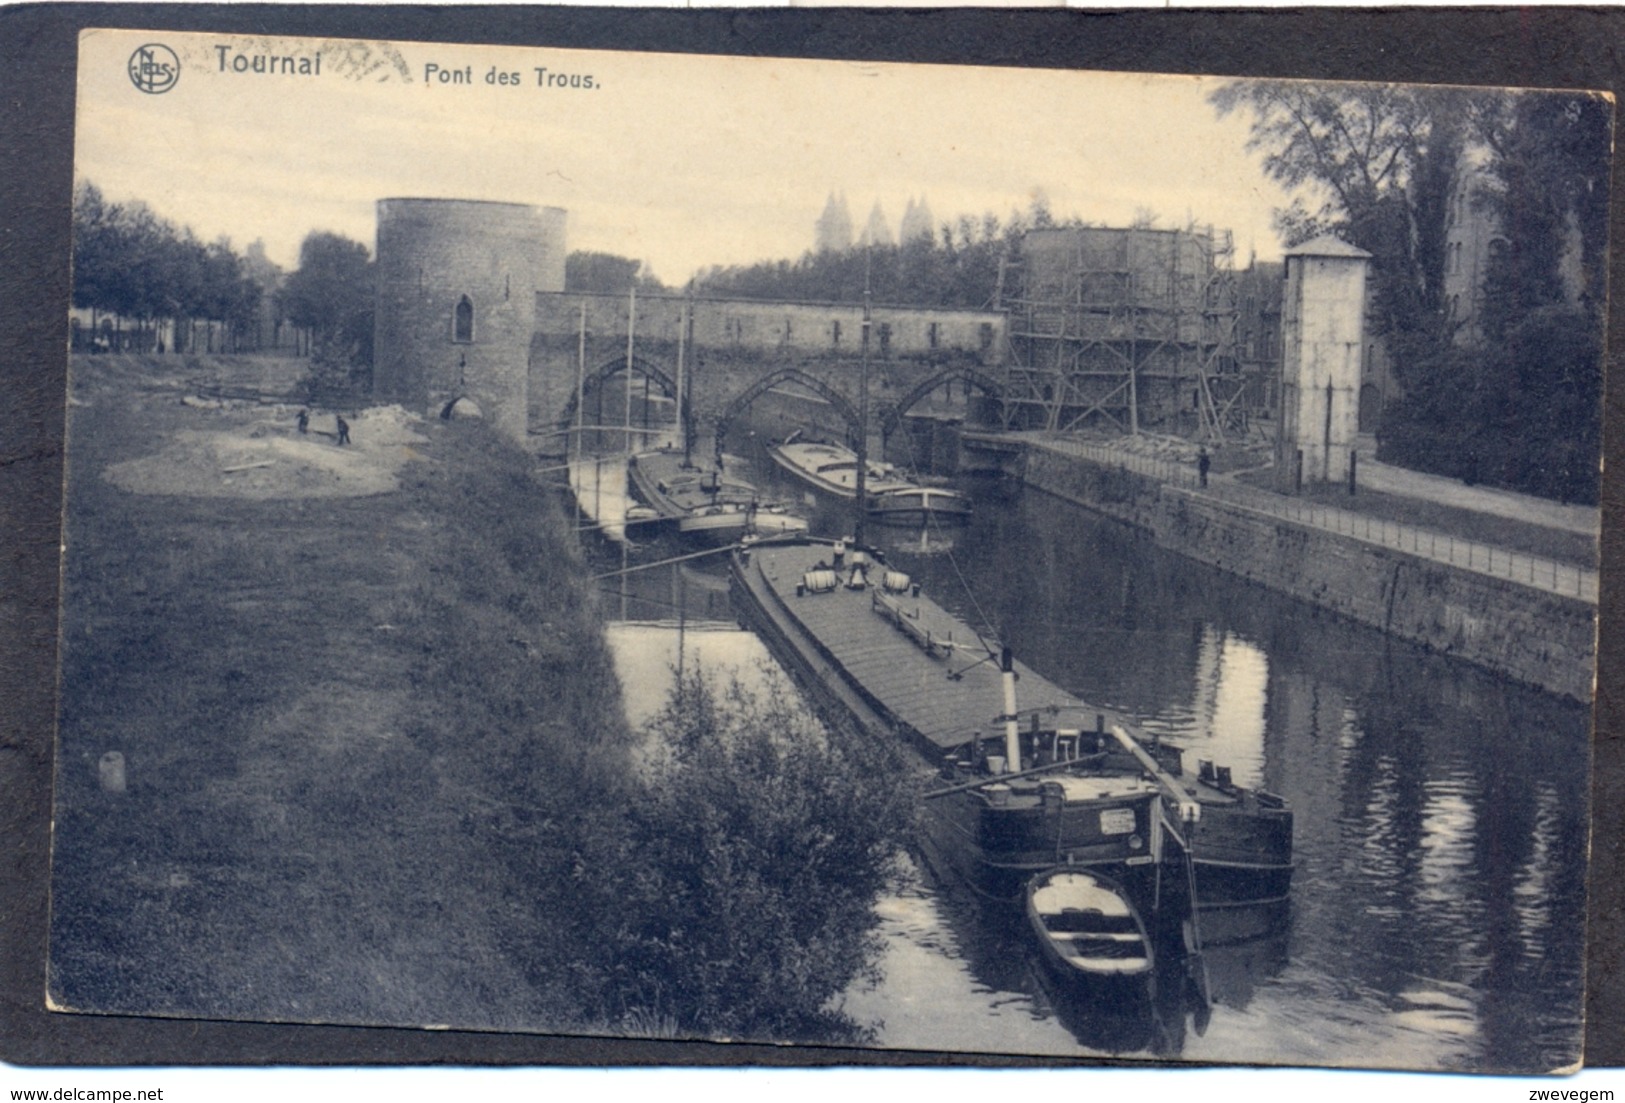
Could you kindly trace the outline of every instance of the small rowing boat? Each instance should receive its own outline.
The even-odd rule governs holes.
[[[1033,877],[1025,892],[1027,918],[1038,944],[1042,960],[1062,983],[1108,1005],[1125,1005],[1150,1001],[1155,965],[1154,945],[1139,911],[1116,883],[1098,873],[1059,867]]]

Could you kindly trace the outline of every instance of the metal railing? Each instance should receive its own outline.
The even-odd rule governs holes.
[[[1197,488],[1199,483],[1199,474],[1191,465],[1124,452],[1110,446],[1081,441],[1053,440],[1044,442],[1044,446],[1057,451],[1074,454],[1104,466],[1120,468],[1161,481],[1170,485]]]
[[[1234,482],[1212,481],[1201,489],[1199,475],[1192,465],[1123,452],[1106,445],[1075,441],[1045,441],[1044,446],[1063,453],[1076,455],[1104,466],[1123,469],[1279,519],[1323,530],[1442,563],[1594,603],[1598,597],[1598,572],[1593,569],[1460,538],[1439,531],[1351,511],[1271,494]]]

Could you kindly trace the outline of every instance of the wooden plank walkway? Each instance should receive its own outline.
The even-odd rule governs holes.
[[[980,732],[991,735],[1003,730],[998,719],[1003,709],[1002,684],[997,662],[968,627],[925,595],[893,594],[905,615],[934,641],[953,641],[943,657],[934,657],[873,606],[872,587],[859,591],[840,586],[833,592],[796,596],[796,586],[817,563],[829,564],[832,551],[826,544],[759,546],[750,552],[749,570],[758,573],[780,600],[785,610],[822,644],[845,673],[898,720],[938,748],[957,747]],[[1088,706],[1018,661],[1017,707],[1023,715],[1051,705],[1083,711]],[[1060,726],[1094,727],[1094,712],[1079,711],[1059,718]],[[1125,718],[1106,710],[1096,710],[1109,725],[1125,723]]]

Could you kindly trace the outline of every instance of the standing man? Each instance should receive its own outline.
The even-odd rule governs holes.
[[[1204,488],[1208,487],[1208,476],[1211,464],[1209,454],[1204,445],[1199,448],[1197,460],[1200,487]]]
[[[336,415],[337,435],[337,443],[341,446],[346,445],[350,443],[349,430],[349,423],[340,415]]]
[[[300,434],[305,434],[308,432],[309,414],[307,409],[301,409],[297,416],[297,429]]]

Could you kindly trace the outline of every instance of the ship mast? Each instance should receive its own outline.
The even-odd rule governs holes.
[[[1016,712],[1016,695],[1015,688],[1016,674],[1014,670],[1012,650],[1008,646],[1001,648],[1000,665],[1002,674],[1005,730],[1005,747],[1006,769],[1008,773],[1019,773],[1022,769],[1019,734],[1019,723]]]
[[[870,254],[866,249],[865,282],[861,331],[861,344],[858,421],[857,462],[855,488],[856,516],[854,524],[854,535],[857,545],[862,546],[865,538],[867,466],[868,382],[868,362],[871,325]]]
[[[686,469],[691,466],[690,451],[690,442],[685,411],[685,392],[684,363],[685,339],[688,325],[689,305],[686,299],[680,308],[677,359],[676,406],[677,423],[682,443],[683,453],[682,467]]]
[[[636,275],[635,272],[629,293],[627,345],[624,396],[624,445],[628,456],[637,450],[632,446],[633,434],[631,424],[631,393],[634,356],[634,338],[636,318]]]
[[[586,422],[584,401],[585,387],[586,315],[586,303],[583,299],[580,308],[580,321],[579,325],[575,431],[574,436],[574,458],[579,468],[584,445],[584,437]],[[574,477],[579,481],[580,477],[579,469]],[[600,397],[603,390],[600,385]]]

